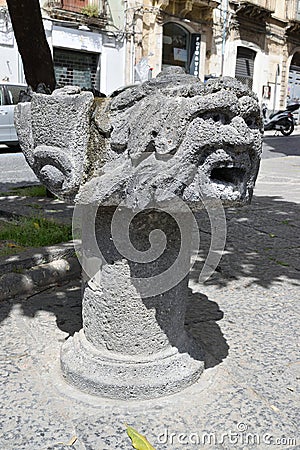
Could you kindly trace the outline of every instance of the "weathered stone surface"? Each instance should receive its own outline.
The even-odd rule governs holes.
[[[84,172],[84,166],[89,137],[89,127],[93,98],[93,94],[86,92],[80,92],[79,88],[69,86],[54,91],[52,95],[34,94],[31,103],[20,103],[16,108],[15,120],[21,146],[28,162],[41,181],[54,193],[63,198],[72,200],[79,188]]]
[[[116,92],[109,98],[92,100],[91,94],[81,93],[75,86],[56,91],[51,96],[34,95],[31,106],[22,106],[30,125],[22,142],[30,142],[31,150],[27,150],[27,159],[39,177],[54,193],[68,199],[74,199],[82,220],[82,261],[84,272],[83,311],[83,329],[63,345],[61,353],[61,367],[67,380],[81,389],[90,393],[115,398],[148,398],[173,393],[189,385],[198,379],[204,368],[203,354],[184,329],[185,307],[188,295],[187,285],[194,229],[191,211],[204,208],[204,197],[226,205],[244,204],[250,201],[259,166],[262,138],[262,127],[259,107],[255,95],[235,79],[227,78],[212,80],[205,84],[177,68],[165,71],[154,80]],[[17,126],[24,122],[21,105],[17,114]]]
[[[189,203],[194,209],[202,208],[202,196],[221,198],[224,204],[241,203],[248,202],[251,198],[254,184],[258,171],[262,139],[262,127],[259,106],[255,95],[235,79],[227,78],[210,80],[205,86],[194,77],[180,73],[172,74],[163,72],[160,77],[135,87],[131,87],[119,93],[103,108],[96,107],[97,123],[106,123],[105,130],[107,143],[104,150],[109,155],[108,162],[94,168],[94,176],[79,193],[77,200],[84,203],[95,202],[108,205],[117,205],[122,199],[128,207],[139,207],[143,208],[152,203],[161,204],[178,197]],[[112,125],[109,133],[108,122]]]
[[[87,203],[94,202],[107,205],[116,205],[123,199],[128,207],[144,207],[152,202],[163,203],[179,196],[195,209],[202,208],[201,196],[221,198],[225,204],[248,202],[251,198],[259,166],[262,127],[259,106],[255,95],[236,80],[228,77],[209,80],[204,86],[197,78],[181,73],[181,69],[163,72],[160,76],[141,85],[127,88],[109,98],[95,100],[92,108],[92,94],[80,92],[79,88],[70,86],[54,91],[52,95],[35,94],[31,104],[20,104],[17,109],[16,122],[21,144],[28,161],[42,181],[57,195],[72,200],[80,187],[89,184],[77,197],[78,202]]]
[[[47,287],[79,276],[80,274],[80,267],[77,259],[73,257],[70,257],[66,259],[57,259],[51,262],[32,267],[28,270],[23,270],[22,273],[11,272],[3,274],[0,278],[0,301],[12,298],[16,296],[32,294],[38,292]]]
[[[66,378],[84,391],[113,398],[139,398],[156,397],[178,391],[198,379],[204,368],[203,353],[184,329],[184,321],[186,305],[190,250],[186,244],[184,257],[178,258],[181,242],[181,231],[175,220],[165,213],[156,211],[142,213],[134,219],[130,237],[134,247],[144,254],[149,246],[149,232],[159,227],[167,236],[168,246],[160,256],[146,264],[130,261],[120,254],[111,238],[111,225],[116,208],[99,208],[96,227],[98,245],[107,262],[101,268],[101,279],[97,285],[97,275],[86,284],[83,299],[83,330],[71,340],[67,341],[62,348],[61,359],[63,372]],[[160,274],[173,265],[174,269],[168,278],[171,287],[167,289],[163,286],[150,297],[151,285],[158,286]],[[176,270],[176,260],[180,260],[181,278]],[[140,285],[148,281],[146,288]],[[87,252],[86,241],[83,246]]]

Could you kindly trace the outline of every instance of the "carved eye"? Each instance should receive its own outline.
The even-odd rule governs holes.
[[[212,122],[212,121],[217,124],[223,124],[221,125],[229,124],[231,121],[231,117],[228,115],[220,112],[206,112],[208,113],[200,114],[197,116],[203,119],[203,120]]]
[[[256,120],[257,119],[253,117],[249,117],[244,119],[247,126],[252,129],[257,128],[258,128],[259,125],[258,124]]]
[[[214,122],[223,124],[223,125],[231,123],[230,122],[230,118],[227,114],[221,113],[214,113],[212,117],[214,121]]]

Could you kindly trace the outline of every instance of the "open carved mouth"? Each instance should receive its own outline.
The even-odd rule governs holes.
[[[241,168],[233,167],[219,167],[212,169],[210,176],[211,180],[214,182],[220,182],[225,184],[229,184],[229,183],[237,186],[243,182],[245,178],[246,172],[246,170]]]

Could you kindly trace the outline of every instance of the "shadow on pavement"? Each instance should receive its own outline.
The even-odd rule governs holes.
[[[298,285],[300,277],[299,261],[300,245],[300,211],[299,204],[284,201],[279,197],[271,197],[254,197],[252,205],[240,208],[231,208],[226,211],[227,221],[227,237],[225,251],[215,273],[206,283],[222,287],[229,286],[232,280],[247,279],[248,286],[257,284],[266,288],[270,287],[273,283],[282,283],[282,277],[290,281],[292,285]],[[207,217],[203,214],[198,214],[197,219],[201,232],[201,248],[199,254],[200,258],[193,267],[190,276],[192,280],[197,280],[210,245],[210,224]]]
[[[17,307],[21,307],[22,313],[28,317],[33,318],[43,310],[55,315],[57,327],[64,332],[68,334],[65,339],[82,329],[81,281],[77,280],[62,286],[59,286],[48,289],[45,293],[39,293],[31,296],[25,299],[14,299],[10,301],[5,301],[0,304],[0,322],[6,319],[9,315],[12,308]],[[191,334],[199,346],[204,350],[205,358],[205,368],[213,367],[221,362],[227,357],[229,348],[217,322],[223,318],[223,313],[215,302],[211,301],[203,294],[194,293],[189,289],[185,324],[187,331]]]
[[[300,135],[293,135],[286,137],[282,135],[275,135],[273,136],[264,136],[263,141],[263,149],[280,155],[293,156],[300,156]]]
[[[15,145],[12,145],[8,146],[0,144],[0,154],[3,153],[20,153],[22,152],[21,148],[19,144]]]
[[[227,210],[227,218],[228,234],[225,252],[215,273],[206,283],[219,287],[229,287],[232,281],[240,280],[245,288],[258,285],[268,288],[275,283],[282,283],[284,279],[289,281],[291,285],[298,286],[300,277],[299,262],[300,235],[299,212],[299,205],[284,201],[278,197],[255,197],[251,206]],[[82,327],[81,310],[81,281],[77,280],[65,285],[59,286],[49,289],[43,294],[38,294],[28,297],[19,298],[4,302],[0,306],[0,321],[5,320],[14,306],[19,306],[25,316],[33,317],[41,311],[48,311],[56,315],[56,325],[68,335],[72,335]],[[217,322],[223,319],[223,314],[217,303],[203,295],[190,291],[186,316],[186,327],[204,349],[207,355],[206,360],[206,367],[212,367],[220,363],[228,355],[228,346]],[[204,213],[196,215],[201,231],[201,247],[198,261],[194,266],[191,272],[191,280],[197,280],[210,244],[210,224]]]
[[[24,216],[31,217],[43,217],[49,220],[53,220],[61,224],[71,225],[72,221],[74,205],[66,203],[57,198],[43,197],[27,197],[15,194],[13,192],[8,196],[1,196],[1,190],[0,192],[0,217],[3,215]]]
[[[42,292],[26,297],[12,299],[8,301],[4,301],[0,303],[0,322],[6,319],[9,315],[11,309],[17,306],[21,307],[23,314],[29,317],[34,317],[40,311],[47,311],[53,313],[56,317],[57,326],[63,331],[69,334],[67,337],[71,336],[82,328],[81,286],[81,280],[78,279],[60,286],[49,288]]]

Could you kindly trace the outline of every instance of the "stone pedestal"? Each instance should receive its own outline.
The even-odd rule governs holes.
[[[119,399],[155,397],[172,393],[180,390],[196,381],[202,372],[204,367],[202,352],[184,330],[184,323],[188,284],[188,275],[184,276],[182,280],[173,279],[174,286],[164,293],[157,287],[157,295],[148,297],[140,286],[145,280],[150,286],[157,281],[157,275],[163,274],[174,264],[180,263],[182,274],[183,264],[188,274],[190,249],[186,248],[179,254],[181,247],[181,232],[175,220],[168,214],[162,211],[148,210],[139,214],[132,220],[129,235],[131,243],[139,252],[149,252],[149,234],[156,229],[161,230],[165,235],[166,248],[159,257],[150,262],[134,262],[118,252],[111,234],[111,222],[115,212],[115,208],[100,208],[96,223],[96,233],[99,249],[106,259],[97,278],[98,282],[91,280],[85,287],[83,299],[83,329],[64,344],[61,354],[61,362],[63,373],[67,380],[82,390],[90,393]],[[166,282],[170,282],[168,273]]]
[[[263,128],[259,104],[256,95],[238,80],[228,77],[210,79],[204,84],[178,67],[169,67],[155,78],[139,85],[120,89],[107,98],[94,99],[91,93],[81,91],[79,87],[69,86],[55,90],[51,95],[33,94],[31,103],[20,103],[16,108],[15,120],[21,147],[30,166],[47,188],[60,198],[91,208],[100,205],[96,222],[83,236],[84,259],[83,330],[65,343],[61,353],[61,364],[64,376],[71,383],[89,393],[120,399],[153,397],[175,392],[194,382],[204,369],[202,352],[185,332],[184,321],[190,258],[189,244],[195,234],[185,226],[193,211],[200,211],[208,204],[202,199],[210,199],[215,207],[244,205],[250,202],[260,163]],[[208,213],[211,222],[212,240],[207,259],[210,273],[216,268],[223,246],[226,227],[219,220],[222,215]],[[128,238],[126,222],[131,210],[142,210],[132,221]],[[154,206],[171,208],[178,214],[175,221],[165,212],[154,210]],[[95,221],[89,212],[81,214],[87,226]],[[124,220],[115,221],[116,213],[123,208]],[[86,268],[85,261],[93,268]]]

